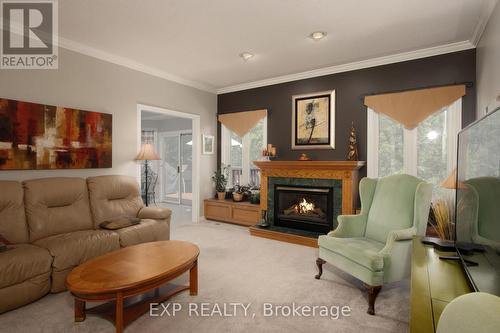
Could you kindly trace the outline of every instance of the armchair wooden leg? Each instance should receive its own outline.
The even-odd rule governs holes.
[[[317,258],[316,263],[316,264],[318,268],[318,273],[319,274],[315,275],[315,279],[320,279],[321,276],[323,272],[322,265],[326,263],[327,262],[320,258]]]
[[[372,286],[365,284],[368,294],[368,309],[367,313],[371,315],[375,315],[375,301],[378,295],[382,288],[382,286]]]

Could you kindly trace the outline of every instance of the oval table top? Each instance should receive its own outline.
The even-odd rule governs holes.
[[[173,278],[181,271],[187,271],[197,259],[199,254],[199,248],[191,242],[175,240],[167,240],[140,244],[120,249],[92,259],[78,266],[68,275],[66,282],[68,289],[72,292],[78,294],[96,294],[122,291],[163,279]]]

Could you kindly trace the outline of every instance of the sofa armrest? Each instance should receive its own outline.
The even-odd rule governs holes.
[[[165,220],[169,219],[171,216],[171,210],[167,208],[149,207],[144,207],[142,208],[141,208],[137,215],[138,218],[144,219]]]
[[[339,215],[337,218],[339,224],[336,229],[328,233],[328,236],[342,238],[360,237],[364,236],[365,232],[367,216],[362,214],[360,215]]]
[[[417,230],[414,226],[410,228],[397,230],[393,230],[388,233],[386,244],[385,246],[379,253],[383,255],[389,255],[395,243],[399,241],[412,240],[413,237],[417,234]]]

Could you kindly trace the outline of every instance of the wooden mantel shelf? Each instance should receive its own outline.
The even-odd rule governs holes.
[[[262,170],[269,169],[302,169],[341,170],[347,171],[354,170],[358,170],[367,164],[363,161],[254,161],[253,163],[257,166]]]
[[[260,168],[261,172],[261,201],[260,208],[267,211],[268,189],[268,177],[303,178],[330,179],[337,179],[342,181],[342,214],[354,214],[357,197],[358,183],[358,170],[367,164],[363,161],[254,161],[254,164]]]

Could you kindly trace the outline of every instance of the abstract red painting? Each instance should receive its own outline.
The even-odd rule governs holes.
[[[0,170],[62,169],[105,168],[112,168],[112,115],[103,113],[46,105],[0,98]]]

